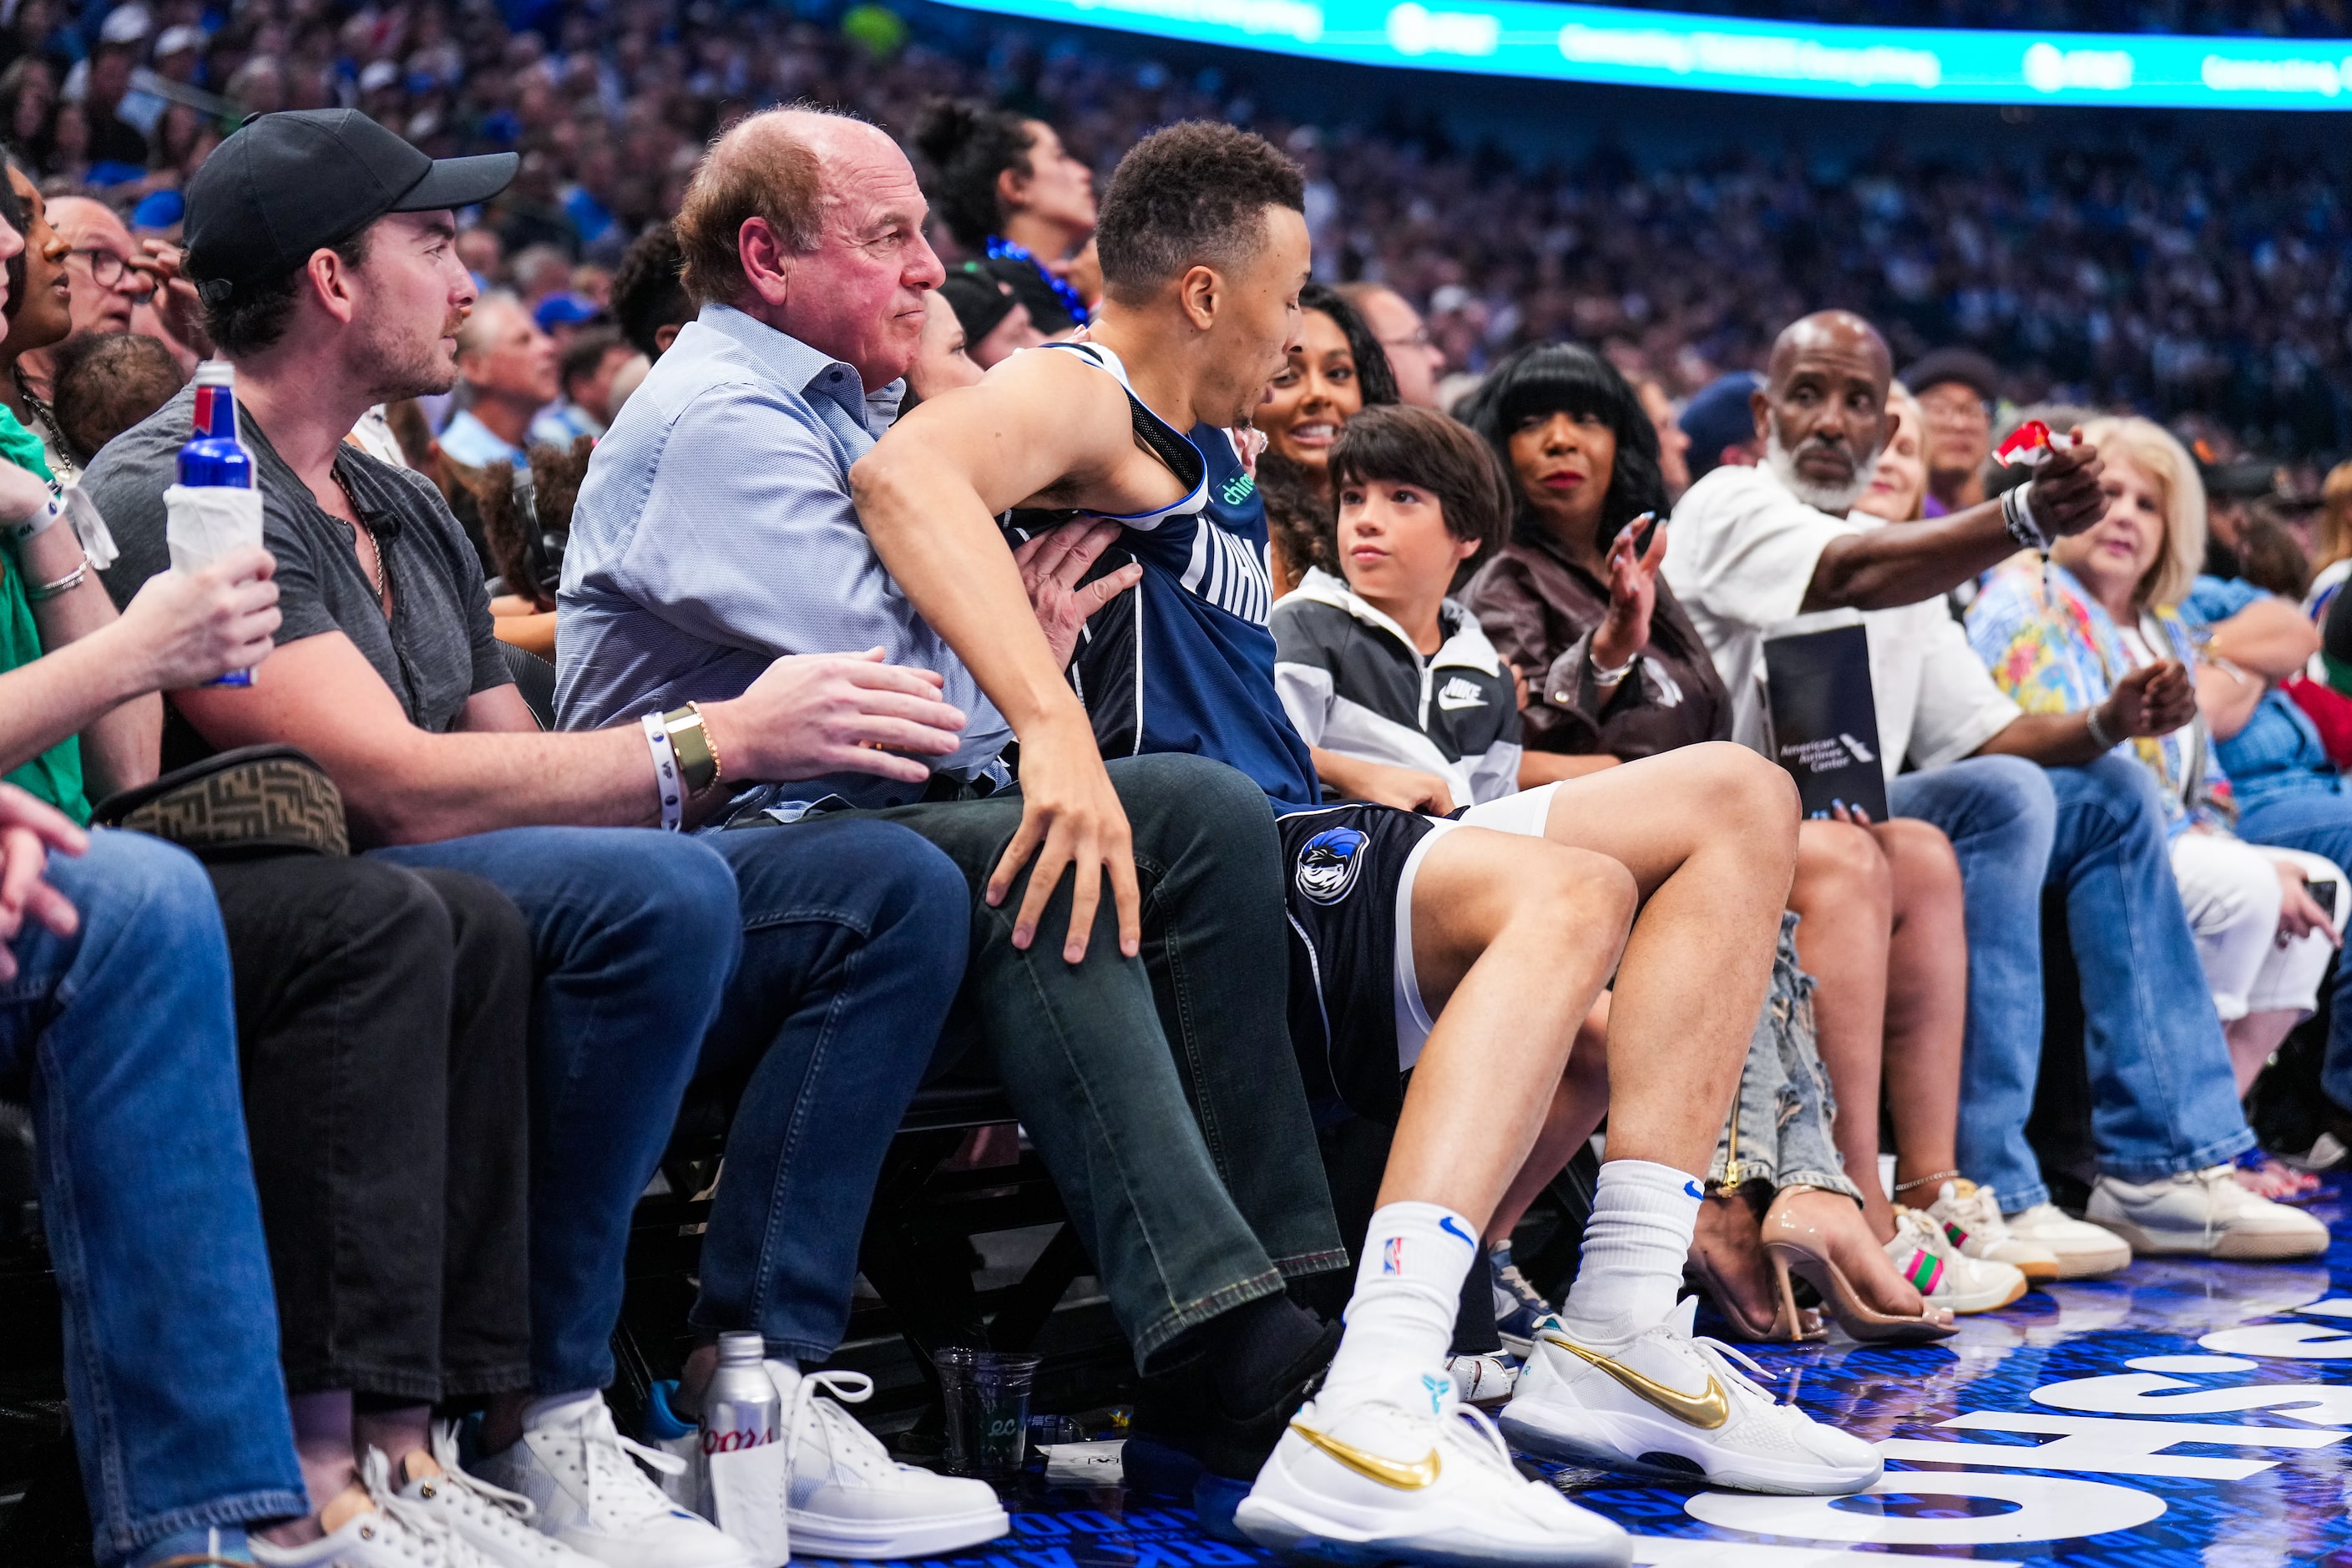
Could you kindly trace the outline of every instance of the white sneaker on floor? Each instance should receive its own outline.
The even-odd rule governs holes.
[[[381,1452],[371,1449],[362,1462],[362,1485],[352,1487],[320,1510],[320,1521],[326,1532],[320,1540],[291,1547],[274,1544],[257,1534],[248,1534],[248,1548],[256,1563],[266,1568],[485,1568],[484,1561],[432,1510],[401,1500],[389,1489],[386,1461]]]
[[[2111,1229],[2072,1217],[2053,1203],[2046,1202],[2005,1216],[2004,1222],[2011,1236],[2048,1250],[2059,1259],[2058,1279],[2068,1280],[2105,1276],[2129,1266],[2133,1254],[2132,1244]]]
[[[1615,1523],[1572,1503],[1552,1487],[1523,1477],[1486,1416],[1459,1404],[1451,1377],[1430,1373],[1422,1379],[1428,1401],[1411,1409],[1375,1398],[1343,1405],[1327,1394],[1310,1401],[1295,1416],[1234,1515],[1237,1528],[1263,1547],[1320,1556],[1469,1565],[1521,1564],[1533,1568],[1626,1565],[1631,1560],[1631,1538]]]
[[[1969,1258],[2007,1264],[2018,1269],[2029,1282],[2046,1282],[2061,1278],[2062,1262],[2056,1251],[2016,1235],[2001,1215],[1992,1192],[1963,1178],[1943,1184],[1936,1200],[1925,1212],[1952,1245]]]
[[[527,1498],[493,1486],[460,1468],[455,1423],[437,1423],[434,1429],[431,1456],[415,1455],[405,1468],[405,1479],[394,1495],[438,1521],[494,1568],[590,1568],[590,1560],[533,1526],[534,1507]]]
[[[1507,1400],[1515,1386],[1520,1365],[1518,1358],[1507,1352],[1448,1356],[1445,1365],[1462,1403],[1482,1406],[1495,1405]]]
[[[2256,1195],[2236,1181],[2232,1165],[2220,1164],[2145,1184],[2126,1184],[2103,1174],[2095,1184],[2087,1210],[2092,1220],[2123,1237],[2136,1251],[2151,1256],[2200,1256],[2234,1260],[2278,1260],[2316,1256],[2330,1245],[2327,1228],[2312,1215]]]
[[[1931,1306],[1946,1308],[1957,1314],[1979,1313],[2009,1305],[2024,1294],[2028,1287],[2025,1274],[2010,1264],[1970,1257],[1953,1244],[1939,1226],[1923,1212],[1900,1206],[1895,1209],[1896,1235],[1884,1248],[1891,1262]]]
[[[854,1372],[802,1373],[787,1363],[771,1360],[764,1364],[782,1398],[789,1491],[785,1522],[794,1557],[904,1559],[941,1554],[994,1539],[1010,1530],[1009,1517],[993,1489],[983,1480],[946,1476],[895,1461],[882,1443],[835,1400],[860,1403],[871,1395],[872,1379]]]
[[[1754,1361],[1719,1341],[1691,1337],[1692,1299],[1663,1324],[1615,1336],[1580,1339],[1568,1327],[1544,1332],[1521,1373],[1515,1396],[1498,1420],[1509,1442],[1530,1452],[1633,1473],[1759,1492],[1832,1496],[1860,1492],[1879,1478],[1882,1461],[1869,1443],[1814,1421],[1793,1405],[1777,1402],[1746,1373],[1769,1376]]]
[[[602,1396],[593,1396],[550,1414],[504,1452],[478,1458],[473,1473],[501,1489],[522,1496],[534,1506],[537,1528],[580,1553],[617,1568],[761,1568],[744,1548],[698,1515],[679,1508],[639,1467],[637,1459],[666,1474],[681,1462],[672,1456],[619,1436]]]

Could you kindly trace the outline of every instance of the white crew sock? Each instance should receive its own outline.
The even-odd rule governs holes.
[[[1560,1312],[1566,1327],[1606,1340],[1622,1333],[1629,1322],[1636,1334],[1664,1321],[1674,1307],[1703,1195],[1699,1182],[1683,1171],[1649,1162],[1623,1159],[1605,1162],[1600,1168],[1592,1212],[1583,1233],[1580,1268]]]
[[[1409,1405],[1420,1398],[1438,1399],[1464,1281],[1473,1262],[1482,1260],[1477,1226],[1450,1209],[1428,1202],[1399,1202],[1381,1206],[1371,1217],[1354,1291],[1343,1314],[1346,1329],[1318,1397],[1381,1397]]]

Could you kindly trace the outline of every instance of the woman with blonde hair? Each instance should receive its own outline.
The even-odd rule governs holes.
[[[2223,1022],[2241,1094],[2289,1028],[2310,1013],[2346,909],[2345,874],[2326,858],[2299,849],[2251,844],[2232,831],[2230,785],[2216,744],[2240,733],[2264,690],[2263,679],[2226,657],[2226,638],[2188,607],[2205,546],[2205,498],[2194,462],[2173,437],[2144,417],[2101,417],[2082,427],[2103,460],[2106,511],[2093,528],[2058,542],[2045,560],[2028,551],[1996,567],[1967,616],[1971,642],[2000,686],[2028,712],[2072,711],[2096,705],[2126,671],[2157,660],[2178,659],[2193,675],[2200,711],[2179,731],[2128,742],[2156,783],[2171,832],[2171,860],[2210,990]],[[2331,908],[2313,900],[2312,884],[2332,885]],[[2337,1033],[2352,1029],[2347,1011]]]

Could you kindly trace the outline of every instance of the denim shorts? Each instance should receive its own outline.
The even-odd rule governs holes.
[[[1784,911],[1770,986],[1748,1047],[1732,1114],[1720,1136],[1707,1182],[1710,1187],[1735,1187],[1761,1181],[1775,1189],[1806,1185],[1838,1192],[1861,1202],[1860,1191],[1844,1173],[1832,1133],[1836,1107],[1828,1076],[1818,1055],[1811,995],[1816,981],[1799,967],[1793,936],[1799,917]]]

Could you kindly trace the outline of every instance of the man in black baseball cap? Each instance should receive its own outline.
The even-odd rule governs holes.
[[[1987,356],[1961,346],[1932,350],[1906,369],[1900,379],[1921,405],[1929,487],[1926,515],[1934,517],[1965,510],[1986,500],[1984,471],[1990,450],[1992,410],[1999,393],[2000,368]]]
[[[505,188],[518,172],[519,155],[508,153],[436,161],[355,110],[316,110],[253,116],[206,160],[187,186],[184,269],[209,308],[241,302],[288,280],[317,250],[345,245],[385,215],[451,211],[483,202]]]

